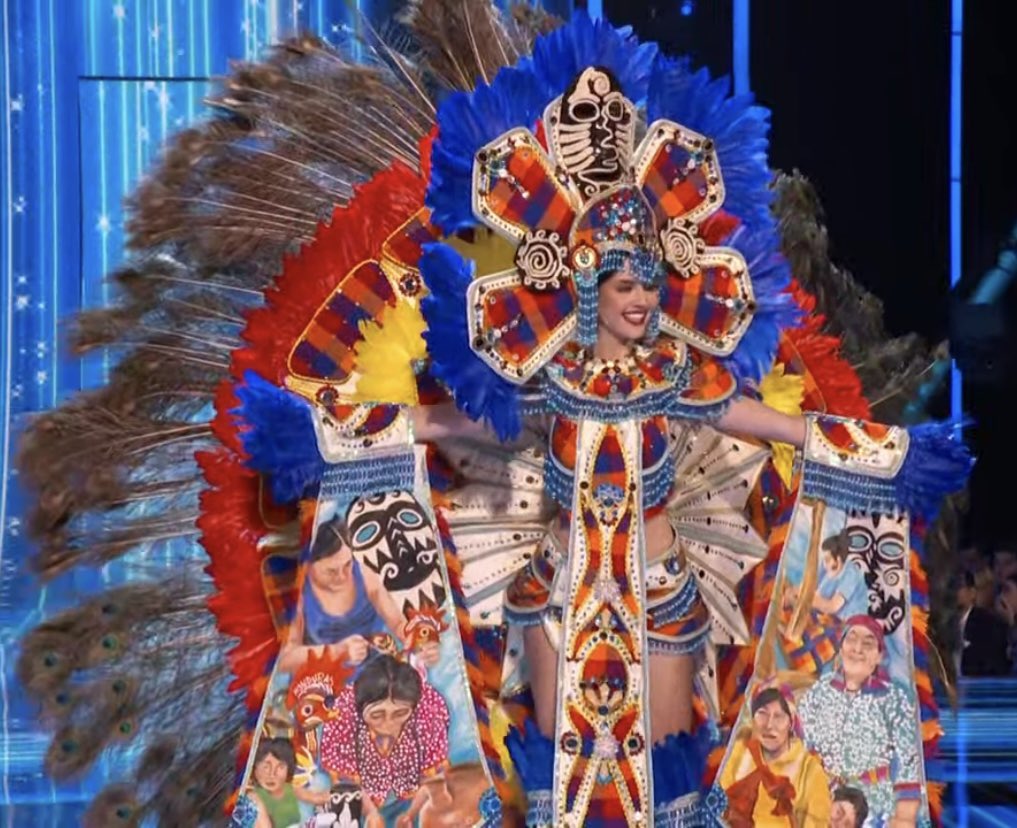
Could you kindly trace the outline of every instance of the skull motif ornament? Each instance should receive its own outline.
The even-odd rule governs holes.
[[[603,68],[589,66],[575,78],[550,115],[552,141],[555,145],[555,155],[561,170],[585,200],[629,179],[631,172],[629,164],[633,154],[636,120],[633,105],[624,97],[616,79]]]

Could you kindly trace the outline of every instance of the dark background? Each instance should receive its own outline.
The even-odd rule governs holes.
[[[881,3],[758,0],[751,4],[751,86],[759,101],[772,108],[771,164],[783,170],[798,169],[814,182],[825,208],[834,259],[884,301],[886,324],[892,335],[915,331],[935,343],[949,337],[953,303],[963,300],[993,263],[1017,215],[1017,113],[1009,111],[1017,83],[1017,2],[966,2],[963,50],[963,280],[952,297],[949,273],[949,146],[951,9],[948,0],[885,0]],[[980,459],[973,482],[968,534],[986,547],[1017,540],[1017,521],[1012,520],[1007,469],[1017,469],[1017,358],[1007,365],[1006,355],[1017,350],[1014,334],[983,340],[992,325],[1014,329],[1017,286],[1012,284],[1000,304],[986,315],[961,315],[951,343],[954,353],[970,352],[972,343],[980,345],[964,380],[964,408],[977,424],[967,433]],[[732,0],[654,0],[639,4],[626,0],[604,0],[604,15],[615,24],[630,23],[642,38],[657,40],[672,54],[687,54],[717,75],[732,72]],[[946,388],[931,408],[940,417],[950,411]]]

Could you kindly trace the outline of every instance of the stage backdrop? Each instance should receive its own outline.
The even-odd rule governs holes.
[[[105,304],[111,299],[104,277],[124,259],[123,198],[144,173],[169,135],[202,115],[202,100],[209,89],[209,79],[225,72],[230,60],[252,59],[288,33],[309,29],[334,43],[347,40],[360,11],[376,25],[383,24],[397,6],[389,0],[0,0],[0,313],[0,661],[0,803],[52,803],[85,799],[111,768],[61,790],[39,774],[46,738],[34,729],[30,706],[13,685],[12,668],[18,638],[34,624],[84,592],[119,578],[115,570],[75,575],[40,590],[26,573],[25,506],[13,465],[17,434],[27,417],[103,381],[108,358],[73,359],[66,350],[66,323],[78,309]],[[571,13],[570,0],[547,4],[563,17]]]

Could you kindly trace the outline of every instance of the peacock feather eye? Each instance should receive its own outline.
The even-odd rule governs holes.
[[[65,754],[69,754],[77,752],[79,746],[76,740],[72,739],[66,739],[61,742],[60,749]]]
[[[133,816],[133,810],[130,806],[122,805],[116,809],[115,814],[118,819],[126,821]]]
[[[60,660],[58,655],[51,651],[44,654],[42,661],[44,666],[48,668],[52,668],[58,664]]]
[[[119,695],[123,694],[126,690],[127,686],[126,682],[122,679],[116,679],[112,684],[112,689],[115,694]]]
[[[54,699],[57,704],[61,706],[65,706],[70,703],[72,697],[70,693],[66,691],[60,691],[55,695]]]
[[[134,727],[133,722],[126,720],[121,722],[118,728],[119,732],[123,735],[130,735],[133,731]]]
[[[117,636],[113,634],[108,634],[101,639],[101,646],[108,651],[112,651],[117,649],[119,645],[119,640]]]

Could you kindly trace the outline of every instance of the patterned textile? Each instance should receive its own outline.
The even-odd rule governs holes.
[[[840,673],[835,671],[823,676],[799,700],[799,710],[808,745],[818,753],[834,784],[855,786],[862,790],[873,813],[892,813],[898,799],[920,798],[923,780],[917,710],[913,699],[897,684],[880,684],[858,692],[849,692]]]

